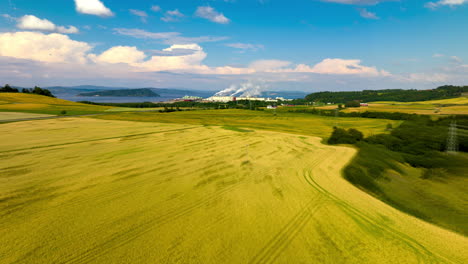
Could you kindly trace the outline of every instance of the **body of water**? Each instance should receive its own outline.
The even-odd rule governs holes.
[[[67,95],[63,95],[57,94],[56,97],[67,100],[72,101],[88,101],[100,103],[119,103],[142,102],[162,102],[179,98],[179,96],[174,95],[155,97],[119,97],[97,96],[85,96]]]

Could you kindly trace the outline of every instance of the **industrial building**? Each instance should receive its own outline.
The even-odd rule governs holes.
[[[271,98],[257,97],[244,97],[226,96],[213,96],[206,99],[205,98],[206,101],[215,102],[228,102],[246,100],[251,101],[255,101],[274,102],[278,102],[279,100],[284,101],[290,101],[290,99],[286,99],[282,97]]]

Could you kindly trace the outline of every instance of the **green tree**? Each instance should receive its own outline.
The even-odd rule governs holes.
[[[19,89],[13,88],[8,84],[7,84],[2,88],[0,88],[0,92],[12,93],[16,93],[20,92],[17,90]]]
[[[345,106],[348,107],[360,107],[360,102],[358,101],[349,101],[345,103]]]
[[[363,133],[355,129],[351,128],[347,130],[340,128],[334,127],[333,130],[332,134],[328,140],[329,145],[330,144],[353,144],[363,139]]]

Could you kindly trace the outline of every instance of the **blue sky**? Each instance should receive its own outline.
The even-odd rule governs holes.
[[[1,0],[0,5],[0,81],[16,85],[74,85],[87,84],[136,87],[143,86],[217,90],[244,82],[256,82],[264,84],[271,89],[316,91],[321,90],[350,90],[396,88],[430,88],[444,84],[466,84],[468,80],[468,0],[401,1],[363,0],[253,0],[157,1],[140,0],[128,1],[94,0]]]

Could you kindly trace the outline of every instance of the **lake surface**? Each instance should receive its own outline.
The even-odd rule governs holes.
[[[119,97],[97,96],[81,96],[61,94],[55,94],[58,98],[67,100],[72,101],[88,101],[100,103],[118,103],[141,102],[161,102],[175,99],[181,97],[176,95],[168,95],[157,97]]]

